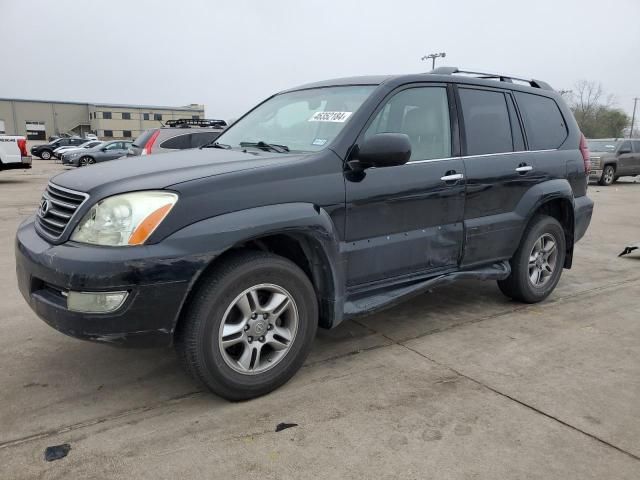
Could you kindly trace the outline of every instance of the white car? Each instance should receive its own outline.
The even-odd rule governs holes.
[[[61,159],[63,154],[68,152],[78,150],[84,148],[91,148],[98,145],[103,142],[96,140],[88,140],[88,141],[79,145],[74,146],[74,145],[63,146],[56,148],[53,152],[54,157]]]
[[[15,169],[27,169],[31,168],[32,158],[28,153],[26,143],[26,138],[23,136],[16,136],[0,135],[0,170]]]

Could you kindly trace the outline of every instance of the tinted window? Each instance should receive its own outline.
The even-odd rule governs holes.
[[[634,151],[636,153],[640,153],[640,141],[633,141]]]
[[[129,130],[123,130],[123,137],[130,138],[132,136],[132,132]]]
[[[162,114],[154,114],[154,120],[159,121],[163,120],[162,119]]]
[[[513,145],[510,121],[504,93],[499,92],[468,89],[462,88],[459,92],[464,119],[464,124],[466,135],[467,155],[478,155],[513,151]]]
[[[111,119],[112,117],[112,116],[111,112],[103,112],[103,119]]]
[[[191,148],[191,133],[187,134],[184,134],[173,137],[167,140],[160,144],[160,147],[166,149],[187,149]]]
[[[107,137],[113,137],[113,131],[111,130],[104,130],[104,136]]]
[[[220,131],[212,131],[208,132],[204,132],[194,133],[191,136],[191,148],[197,148],[201,146],[211,142],[217,138],[221,133]]]
[[[143,119],[145,120],[149,120],[149,115],[148,113],[144,113],[143,115]]]
[[[451,139],[448,103],[446,89],[442,87],[423,87],[404,90],[394,95],[378,113],[366,131],[365,138],[381,133],[404,133],[409,137],[412,147],[411,160],[420,160],[438,158],[445,158],[451,156]]]
[[[131,114],[127,112],[123,112],[122,115],[122,119],[125,120],[130,120],[131,118]]]
[[[630,141],[623,141],[618,150],[619,151],[627,150],[628,151],[632,151],[632,146]]]
[[[567,128],[563,117],[556,103],[553,99],[537,95],[519,92],[515,92],[516,100],[524,121],[525,130],[530,150],[556,149],[563,143],[567,136]]]
[[[120,149],[122,148],[122,143],[120,142],[114,142],[105,146],[106,150],[110,150],[108,151]]]

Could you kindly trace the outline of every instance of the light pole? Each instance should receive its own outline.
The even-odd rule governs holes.
[[[640,98],[636,97],[634,99],[634,105],[632,117],[631,124],[630,134],[629,137],[632,138],[634,133],[634,125],[635,121],[636,109],[637,103],[639,99]]]
[[[423,61],[430,59],[432,60],[432,69],[435,69],[435,64],[436,58],[443,58],[447,57],[445,52],[441,52],[439,53],[432,53],[424,56],[420,59]]]

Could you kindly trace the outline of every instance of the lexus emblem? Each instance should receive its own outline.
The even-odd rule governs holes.
[[[47,214],[50,208],[50,203],[48,199],[44,198],[41,203],[39,209],[39,215],[44,218]]]

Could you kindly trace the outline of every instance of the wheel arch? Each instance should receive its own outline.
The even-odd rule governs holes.
[[[571,268],[573,252],[575,241],[575,221],[573,192],[569,183],[563,179],[551,180],[535,186],[530,190],[523,200],[527,200],[527,195],[529,201],[521,202],[519,210],[526,208],[525,218],[520,237],[521,238],[526,228],[535,216],[542,214],[550,216],[559,221],[563,228],[565,234],[566,252],[564,268]]]
[[[255,208],[227,214],[200,222],[185,228],[173,238],[177,243],[186,236],[192,237],[204,231],[211,232],[203,238],[199,238],[198,243],[205,242],[209,244],[210,254],[205,255],[208,259],[194,276],[175,322],[174,332],[179,329],[184,312],[192,297],[201,283],[225,258],[244,250],[258,250],[270,252],[288,259],[300,267],[309,278],[315,289],[319,304],[319,326],[329,329],[342,321],[342,303],[344,299],[344,283],[341,263],[339,259],[338,238],[332,221],[327,212],[316,206],[308,204],[287,204]],[[236,229],[241,224],[244,228]]]

